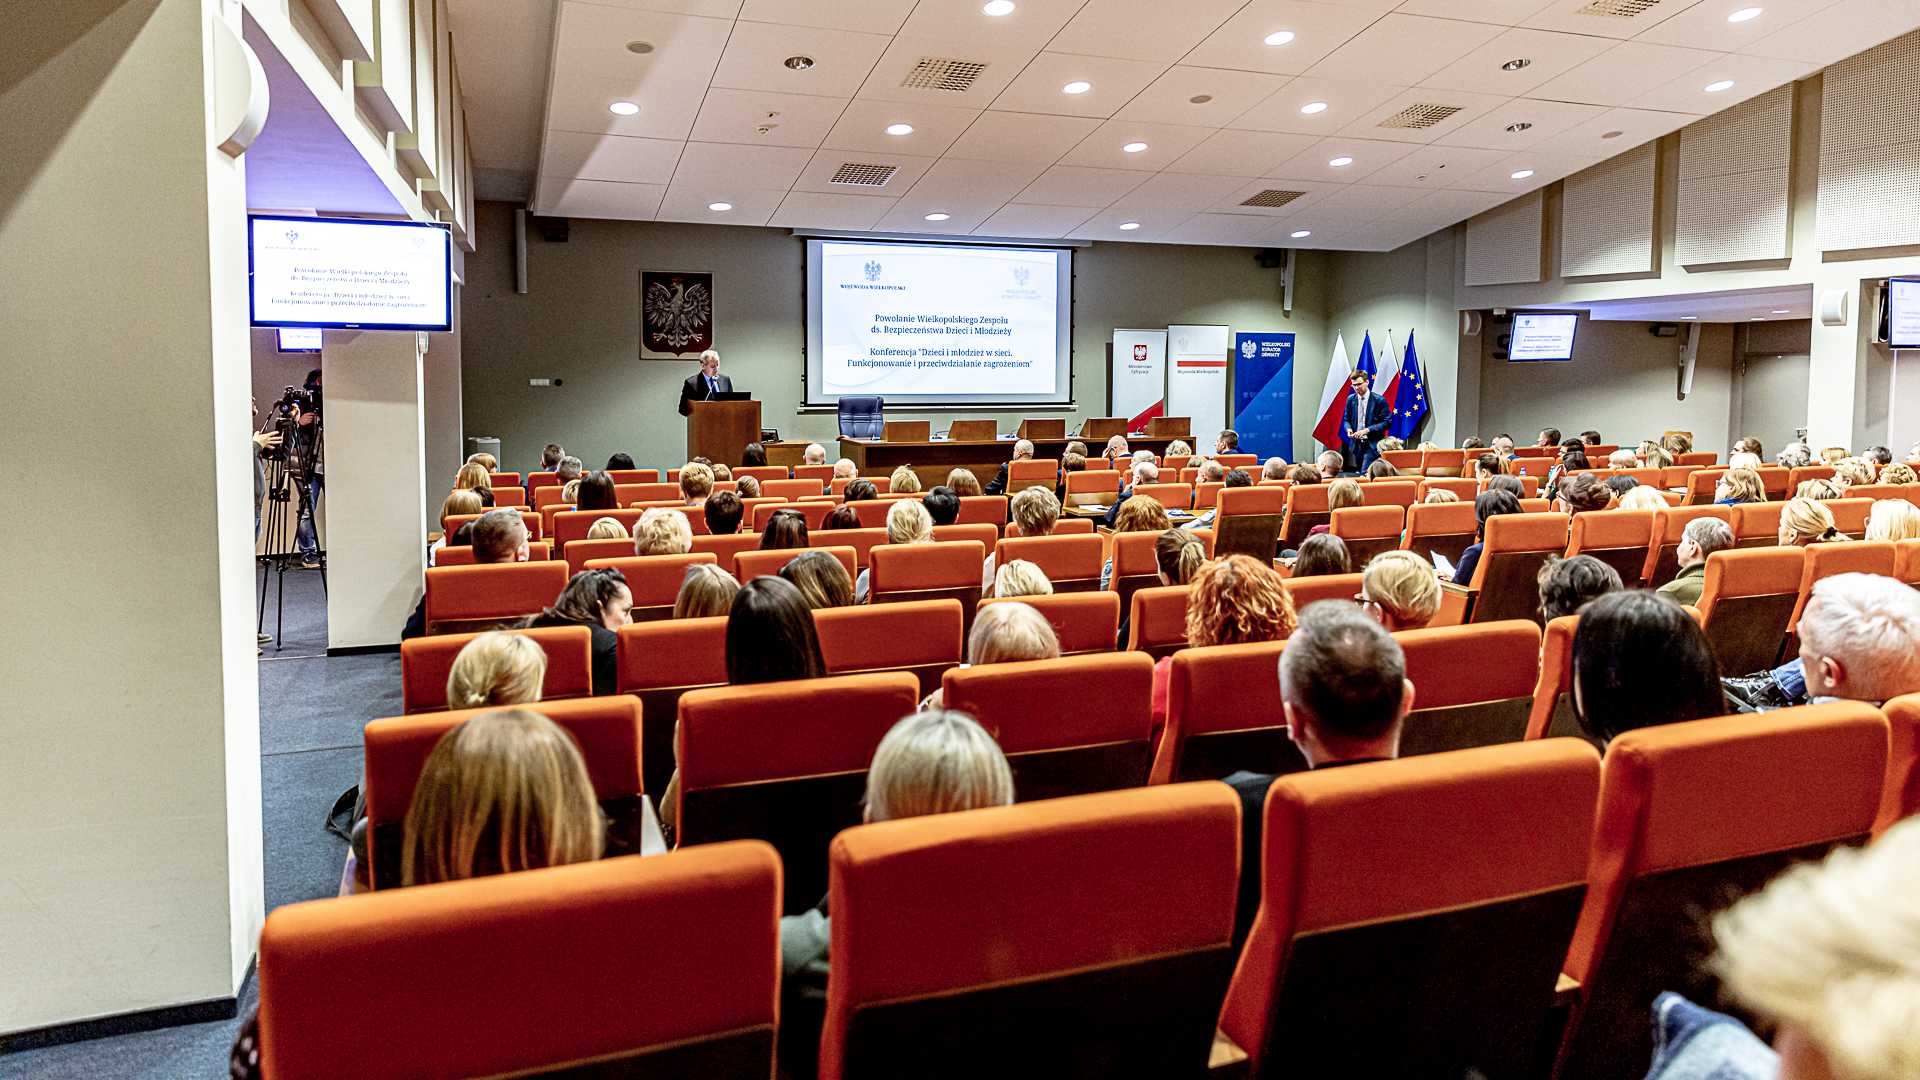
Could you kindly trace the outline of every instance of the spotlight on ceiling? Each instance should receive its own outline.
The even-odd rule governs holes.
[[[724,212],[732,209],[732,204],[727,202],[714,202],[707,205],[709,210],[717,212]]]
[[[888,126],[885,130],[888,135],[901,136],[911,134],[915,130],[912,125],[903,123],[897,123]]]
[[[1271,46],[1283,45],[1292,41],[1296,36],[1294,32],[1282,30],[1269,34],[1263,39],[1265,44]]]
[[[806,71],[816,65],[813,58],[805,55],[795,55],[787,58],[783,61],[783,66],[796,71]]]
[[[1324,102],[1311,102],[1302,106],[1300,110],[1303,114],[1317,114],[1324,111],[1328,108],[1328,104]]]
[[[1062,87],[1062,92],[1067,94],[1074,95],[1081,94],[1087,92],[1091,89],[1091,84],[1085,81],[1073,81]]]
[[[1135,222],[1124,222],[1117,227],[1121,230],[1128,231],[1138,229],[1141,223]]]
[[[1625,133],[1619,130],[1615,130],[1601,134],[1601,139],[1613,139],[1621,136]]]
[[[1759,7],[1748,7],[1736,11],[1729,15],[1727,21],[1737,23],[1748,21],[1760,15],[1763,9]]]
[[[628,116],[636,114],[640,111],[640,107],[635,103],[628,101],[615,101],[608,106],[609,110],[616,115]]]
[[[1142,152],[1148,149],[1148,144],[1144,142],[1130,142],[1122,147],[1123,151],[1129,153],[1137,153]]]
[[[1518,122],[1506,126],[1507,132],[1522,132],[1529,129],[1533,126],[1530,122]]]
[[[1290,233],[1290,237],[1295,238],[1303,238],[1311,235],[1311,230],[1297,230]]]
[[[1786,314],[1790,313],[1790,309],[1774,309],[1770,312],[1773,314]]]
[[[1724,91],[1730,88],[1735,84],[1730,80],[1721,80],[1709,84],[1704,88],[1706,92],[1713,93]]]
[[[1198,105],[1207,103],[1212,100],[1212,96],[1207,94],[1194,95],[1189,99],[1190,103]]]
[[[627,43],[626,48],[631,53],[643,55],[648,54],[654,51],[655,47],[652,43],[642,40],[637,40]]]
[[[1354,158],[1346,156],[1342,156],[1331,159],[1328,163],[1330,167],[1343,167],[1351,164]]]
[[[1697,316],[1690,315],[1678,317],[1684,321],[1697,320]]]
[[[1510,71],[1516,71],[1524,68],[1530,65],[1532,61],[1527,58],[1516,58],[1501,65],[1503,70]]]
[[[925,215],[925,220],[932,221],[944,221],[949,219],[950,215],[945,213],[932,213]]]
[[[983,13],[991,17],[1000,17],[1008,14],[1015,10],[1016,5],[1010,0],[991,0],[982,7]]]
[[[1518,180],[1528,178],[1534,175],[1534,170],[1524,169],[1510,173],[1510,178]]]

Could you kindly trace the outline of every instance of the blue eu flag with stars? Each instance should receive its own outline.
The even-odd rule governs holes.
[[[1412,332],[1410,331],[1397,382],[1390,423],[1390,434],[1403,440],[1409,440],[1428,412],[1424,385],[1415,351]]]

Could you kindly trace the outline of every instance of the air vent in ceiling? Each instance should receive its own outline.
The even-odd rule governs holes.
[[[878,187],[885,185],[898,170],[898,166],[870,164],[842,163],[828,182],[835,184]]]
[[[984,63],[943,58],[923,57],[916,64],[900,85],[905,88],[926,89],[953,92],[963,92],[969,89],[988,65]]]
[[[1281,207],[1304,195],[1304,192],[1278,189],[1266,189],[1239,204],[1246,206],[1271,207]]]
[[[1376,125],[1381,128],[1408,129],[1424,129],[1432,127],[1461,111],[1464,107],[1424,103],[1414,103]]]
[[[1578,13],[1595,16],[1615,18],[1631,18],[1639,15],[1657,5],[1661,0],[1595,0],[1578,9]]]

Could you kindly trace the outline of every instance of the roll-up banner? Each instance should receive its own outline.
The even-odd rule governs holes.
[[[1236,352],[1233,370],[1234,396],[1234,425],[1242,452],[1256,453],[1263,458],[1277,455],[1290,460],[1293,456],[1292,389],[1295,335],[1291,333],[1236,333]]]
[[[1228,403],[1229,327],[1225,325],[1170,325],[1167,330],[1171,359],[1166,396],[1165,415],[1190,417],[1193,446],[1201,453],[1210,453],[1220,431],[1227,427]]]
[[[1167,330],[1115,329],[1113,333],[1112,398],[1110,415],[1128,418],[1128,432],[1143,431],[1149,419],[1164,415]]]

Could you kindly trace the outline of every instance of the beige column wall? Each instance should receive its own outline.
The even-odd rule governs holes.
[[[407,331],[339,331],[327,332],[322,355],[326,416],[326,511],[329,528],[328,569],[329,648],[359,648],[397,643],[407,618],[422,595],[428,513],[425,500],[425,436],[422,344],[429,335]]]

